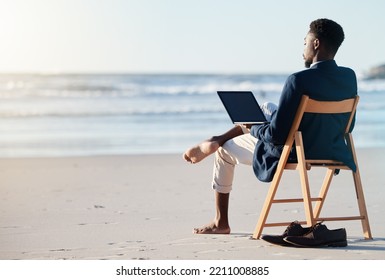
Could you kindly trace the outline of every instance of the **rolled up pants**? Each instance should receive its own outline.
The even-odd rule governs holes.
[[[245,129],[243,128],[244,134],[231,139],[224,143],[224,145],[219,148],[215,154],[212,186],[214,190],[220,193],[230,193],[232,189],[235,167],[238,164],[252,165],[253,155],[256,143],[259,140],[253,136]],[[267,102],[260,106],[267,120],[270,121],[273,114],[277,109],[277,106],[273,103]]]

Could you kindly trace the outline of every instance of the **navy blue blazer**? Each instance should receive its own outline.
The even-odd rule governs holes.
[[[324,101],[338,101],[355,97],[357,94],[357,82],[355,73],[352,69],[344,67],[339,67],[334,60],[328,60],[315,64],[310,68],[293,74],[288,77],[283,88],[279,102],[277,111],[273,116],[271,122],[266,124],[252,126],[250,133],[255,137],[259,139],[254,152],[253,166],[254,172],[258,179],[265,182],[270,182],[274,176],[282,150],[293,121],[302,96],[306,94],[312,99]],[[351,152],[346,143],[343,136],[349,114],[335,115],[325,114],[319,115],[306,113],[303,118],[299,128],[302,133],[304,144],[306,157],[313,159],[332,159],[343,162],[355,172],[356,167]],[[289,160],[295,161],[295,157],[294,148]],[[354,119],[350,129],[354,128]]]

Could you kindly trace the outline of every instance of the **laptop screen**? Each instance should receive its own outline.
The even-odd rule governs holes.
[[[238,124],[263,123],[267,122],[267,121],[256,99],[251,91],[218,91],[219,98],[220,98],[223,104],[233,123]]]

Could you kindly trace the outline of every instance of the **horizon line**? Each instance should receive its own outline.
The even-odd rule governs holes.
[[[232,72],[216,71],[107,71],[96,71],[92,70],[86,71],[81,70],[77,71],[36,71],[38,70],[30,71],[0,71],[0,75],[288,75],[295,72],[283,71],[279,72],[269,71],[264,72],[258,71],[236,71]]]

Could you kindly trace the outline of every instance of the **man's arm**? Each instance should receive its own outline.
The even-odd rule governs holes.
[[[286,81],[281,95],[277,111],[273,117],[271,122],[266,124],[256,125],[252,126],[250,133],[261,141],[274,144],[275,145],[283,145],[285,142],[295,117],[296,112],[300,102],[302,95],[302,90],[298,87],[297,78],[295,75],[290,75]]]

